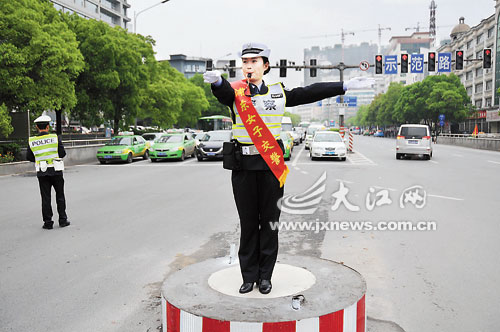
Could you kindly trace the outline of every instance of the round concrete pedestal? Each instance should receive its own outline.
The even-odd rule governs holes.
[[[247,294],[239,294],[238,290],[242,282],[238,263],[228,264],[229,258],[213,259],[191,265],[171,275],[164,283],[162,289],[162,310],[163,332],[271,332],[275,331],[288,332],[365,332],[365,301],[366,283],[360,274],[354,270],[341,264],[322,259],[303,256],[284,256],[279,257],[272,278],[273,289],[269,295],[260,294],[257,288]],[[299,309],[292,308],[292,300],[295,295],[302,295],[302,302]]]

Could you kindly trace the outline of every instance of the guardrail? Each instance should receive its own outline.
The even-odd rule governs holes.
[[[96,145],[102,145],[112,140],[109,138],[104,138],[103,139],[99,139],[79,140],[68,140],[62,141],[65,147],[85,146]]]
[[[461,138],[482,139],[487,139],[500,140],[500,134],[489,133],[481,134],[474,136],[470,134],[452,134],[442,133],[438,135],[438,137],[442,137]]]

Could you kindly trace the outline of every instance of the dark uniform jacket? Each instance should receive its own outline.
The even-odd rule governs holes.
[[[38,177],[43,176],[50,176],[61,175],[64,173],[61,171],[55,171],[53,167],[48,167],[46,172],[37,171],[37,175]],[[58,152],[59,158],[62,158],[66,156],[66,152],[64,147],[60,136],[58,136]],[[28,161],[35,162],[35,157],[28,143],[27,153],[26,154],[26,158]],[[49,133],[45,132],[41,132],[36,135],[37,136],[41,136],[46,135]]]
[[[289,90],[286,89],[282,83],[280,83],[284,88],[286,99],[286,107],[291,107],[315,102],[327,98],[345,94],[343,87],[343,82],[322,82],[303,87],[299,87]],[[235,111],[233,108],[235,94],[234,90],[226,79],[222,78],[222,84],[218,86],[211,84],[212,92],[219,102],[231,108],[231,115],[234,124],[236,122],[235,117]],[[241,160],[241,167],[245,170],[270,170],[264,159],[259,155],[252,155],[246,156]],[[263,81],[259,94],[265,94],[268,92],[268,88]],[[250,92],[252,96],[257,92],[255,85],[250,84]],[[283,143],[278,139],[279,146],[284,150]]]

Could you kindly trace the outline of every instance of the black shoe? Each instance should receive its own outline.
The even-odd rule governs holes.
[[[66,221],[59,222],[59,226],[62,228],[63,227],[69,226],[70,224],[70,222],[66,220]]]
[[[268,294],[271,292],[272,286],[271,281],[269,280],[264,279],[260,281],[259,286],[259,292],[263,294]]]
[[[53,222],[44,222],[44,225],[41,227],[44,229],[53,229]]]
[[[241,286],[239,290],[239,293],[242,294],[248,293],[252,291],[253,289],[254,283],[252,282],[244,282]]]

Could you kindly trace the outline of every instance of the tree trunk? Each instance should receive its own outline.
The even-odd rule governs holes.
[[[56,134],[58,135],[62,135],[62,111],[60,110],[56,110]]]

